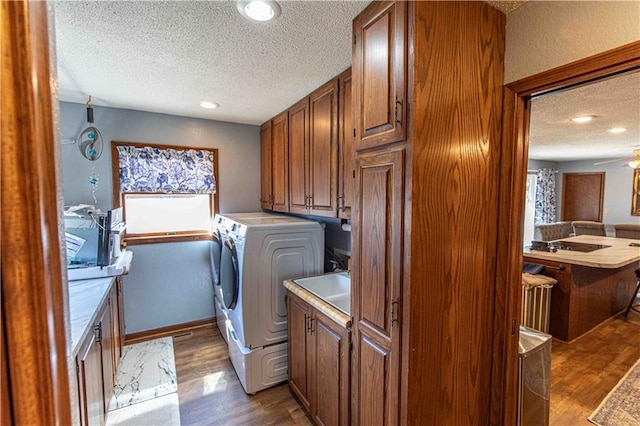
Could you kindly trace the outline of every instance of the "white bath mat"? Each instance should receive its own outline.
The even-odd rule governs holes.
[[[167,337],[125,346],[124,345],[122,358],[119,365],[113,395],[110,406],[110,410],[115,410],[175,392],[177,388],[177,381],[172,337]]]
[[[127,407],[108,412],[106,426],[156,426],[160,425],[167,426],[180,426],[180,415],[178,394],[175,392],[170,394],[138,403]]]

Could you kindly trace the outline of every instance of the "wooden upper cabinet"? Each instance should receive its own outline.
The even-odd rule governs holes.
[[[337,217],[338,131],[338,79],[333,79],[316,90],[309,96],[310,127],[308,157],[308,185],[309,205],[308,213],[312,215],[333,217]]]
[[[276,116],[272,121],[272,191],[273,197],[272,202],[274,211],[285,212],[289,212],[288,175],[288,110]]]
[[[261,207],[263,209],[271,210],[273,206],[272,183],[272,122],[268,121],[261,126],[260,130],[261,180],[261,193],[260,197]]]
[[[289,171],[290,175],[289,186],[289,190],[290,212],[294,213],[307,214],[308,204],[308,191],[307,187],[308,177],[308,155],[309,133],[309,99],[307,96],[289,109]]]
[[[371,3],[353,22],[354,41],[352,63],[352,69],[354,93],[354,121],[356,132],[356,149],[363,149],[394,142],[406,140],[406,121],[407,117],[406,98],[407,38],[406,26],[407,16],[407,6],[405,1],[383,1]]]
[[[402,291],[404,167],[404,149],[389,152],[360,154],[357,161],[358,194],[354,209],[354,270],[352,276],[352,313],[354,320],[354,361],[352,384],[354,403],[354,423],[363,425],[376,424],[397,424],[399,419],[400,358]]]
[[[351,219],[351,208],[354,200],[355,178],[355,154],[353,120],[353,106],[351,69],[349,69],[338,77],[339,81],[339,166],[338,176],[339,178],[338,201],[338,217],[345,219]]]

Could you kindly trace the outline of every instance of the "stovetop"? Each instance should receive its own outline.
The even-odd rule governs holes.
[[[574,251],[586,253],[605,248],[612,247],[609,245],[595,244],[566,241],[545,242],[539,241],[532,241],[531,250],[545,251],[550,252],[554,252],[558,250]]]

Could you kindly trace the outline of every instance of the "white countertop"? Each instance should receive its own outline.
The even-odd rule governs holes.
[[[105,278],[71,281],[69,283],[69,302],[71,333],[71,339],[73,354],[77,355],[80,343],[83,341],[90,331],[90,326],[95,320],[98,313],[98,309],[104,302],[108,295],[111,288],[115,281],[115,277],[105,277]]]
[[[527,247],[524,251],[524,256],[528,258],[546,260],[591,267],[613,269],[619,268],[630,264],[634,262],[640,263],[640,247],[634,247],[628,244],[633,243],[640,244],[640,240],[586,235],[581,235],[574,237],[565,238],[555,241],[568,241],[581,243],[607,245],[612,246],[585,253],[576,251],[564,250],[559,250],[556,252],[550,252],[531,250]]]

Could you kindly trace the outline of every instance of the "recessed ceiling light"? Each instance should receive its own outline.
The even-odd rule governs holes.
[[[615,127],[607,130],[609,131],[607,132],[615,134],[622,133],[626,131],[626,128],[622,127]]]
[[[281,9],[278,3],[272,0],[238,0],[237,5],[237,9],[242,15],[250,19],[258,21],[267,21],[275,19],[279,17],[281,13]]]
[[[213,102],[206,101],[202,101],[200,104],[201,107],[209,109],[214,109],[219,107],[220,105],[220,104]]]
[[[590,121],[596,116],[590,115],[586,115],[584,116],[580,116],[571,118],[571,121],[578,123],[585,123]]]

